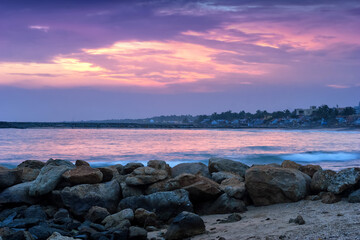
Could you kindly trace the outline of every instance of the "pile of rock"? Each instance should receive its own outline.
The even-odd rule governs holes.
[[[355,168],[345,169],[337,173],[329,170],[323,170],[318,166],[310,165],[302,166],[290,161],[284,161],[281,166],[275,164],[250,167],[240,162],[219,158],[210,158],[208,166],[201,163],[184,163],[171,168],[164,161],[154,160],[148,162],[147,167],[140,163],[130,163],[124,166],[120,164],[108,167],[92,168],[87,162],[78,160],[75,164],[68,161],[51,159],[46,162],[27,160],[14,169],[0,168],[0,202],[1,206],[0,219],[0,236],[4,239],[58,239],[60,235],[73,239],[147,239],[147,232],[168,226],[168,231],[163,237],[167,239],[179,239],[202,233],[206,230],[204,224],[198,214],[203,215],[225,213],[235,213],[246,211],[246,206],[252,204],[257,206],[296,201],[306,198],[320,199],[325,203],[333,203],[348,195],[350,202],[360,202],[359,182],[360,178],[360,169]]]

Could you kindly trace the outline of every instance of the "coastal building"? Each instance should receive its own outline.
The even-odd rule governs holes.
[[[317,108],[316,106],[312,106],[308,109],[295,109],[297,117],[298,116],[311,116],[313,113],[314,112],[318,109]]]

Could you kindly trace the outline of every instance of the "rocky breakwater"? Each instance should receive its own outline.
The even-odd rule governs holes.
[[[360,202],[360,169],[355,168],[345,169],[337,173],[329,170],[323,170],[318,166],[308,165],[302,166],[290,161],[284,161],[282,165],[273,164],[250,167],[240,162],[219,158],[210,158],[207,166],[200,163],[186,163],[170,168],[166,162],[157,160],[149,161],[146,166],[140,163],[130,163],[124,166],[120,164],[101,168],[92,168],[87,162],[78,160],[75,164],[68,161],[51,159],[46,162],[27,160],[14,169],[0,168],[0,236],[5,239],[147,239],[148,232],[163,229],[168,229],[157,239],[180,239],[204,233],[206,228],[200,215],[226,213],[240,213],[246,211],[246,206],[251,205],[258,206],[297,201],[305,198],[320,200],[325,203],[334,203],[348,197],[349,202]]]

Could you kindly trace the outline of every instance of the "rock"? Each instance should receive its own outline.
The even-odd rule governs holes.
[[[70,169],[75,168],[75,167],[71,162],[63,160],[55,160],[51,159],[47,161],[45,165],[41,170],[38,176],[35,181],[31,182],[32,184],[30,187],[29,191],[29,195],[34,197],[44,195],[51,192],[51,191],[55,189],[56,185],[60,182],[61,177],[63,173]]]
[[[305,222],[302,216],[300,215],[298,215],[295,219],[291,219],[290,218],[289,223],[295,223],[299,225],[301,225],[305,224]]]
[[[238,179],[241,182],[245,181],[244,180],[244,178],[236,174],[227,172],[213,172],[211,175],[211,177],[215,182],[220,183],[225,180],[227,179],[234,178]]]
[[[6,228],[2,228],[0,234],[0,239],[9,240],[34,240],[34,239],[29,232],[25,231],[20,230],[22,229],[17,229],[16,231],[12,229]]]
[[[246,189],[245,184],[244,182],[240,182],[237,178],[230,178],[232,179],[227,179],[222,182],[220,186],[221,190],[225,192],[229,197],[232,197],[238,199],[243,199],[244,195],[245,197]]]
[[[150,185],[146,191],[147,195],[155,192],[166,191],[170,191],[181,188],[185,189],[189,192],[191,201],[199,202],[200,201],[207,200],[215,198],[221,194],[222,192],[218,183],[215,182],[210,179],[200,175],[185,174],[181,174],[173,179],[170,179],[163,181]]]
[[[40,221],[40,219],[34,218],[17,218],[19,219],[14,219],[11,223],[7,224],[7,227],[14,228],[28,228],[37,225]]]
[[[225,219],[219,221],[219,223],[228,223],[237,222],[241,220],[242,218],[240,214],[237,213],[233,213],[231,214]]]
[[[306,166],[301,166],[299,170],[304,173],[310,176],[310,177],[314,177],[312,176],[318,171],[323,169],[318,165],[304,165]]]
[[[125,198],[133,196],[140,196],[144,194],[144,193],[143,189],[134,187],[128,185],[124,182],[120,182],[122,183],[120,184],[123,198]]]
[[[323,192],[320,194],[321,200],[321,202],[327,204],[331,204],[341,201],[341,197],[334,194],[335,193],[327,192]]]
[[[208,166],[210,174],[211,173],[216,172],[220,172],[222,171],[234,173],[239,175],[244,178],[246,170],[250,167],[240,162],[235,161],[227,159],[219,158],[211,158],[210,157]]]
[[[143,227],[152,226],[157,226],[157,218],[155,213],[142,208],[139,208],[135,210],[134,215],[134,220],[136,224]]]
[[[83,160],[76,160],[75,165],[76,167],[85,166],[90,167],[90,164],[87,162]]]
[[[36,179],[40,172],[40,169],[34,169],[26,167],[24,167],[23,169],[22,167],[21,181],[24,182],[34,181]]]
[[[53,233],[56,231],[60,231],[58,229],[52,228],[47,225],[49,224],[44,223],[40,223],[39,225],[32,227],[29,230],[30,233],[36,237],[35,239],[42,239],[40,240],[47,239]]]
[[[112,180],[115,174],[118,174],[116,169],[108,167],[100,167],[102,168],[98,168],[96,169],[100,170],[103,175],[103,179],[102,180],[103,182],[107,182]]]
[[[63,173],[62,176],[66,181],[73,185],[84,184],[94,184],[102,182],[103,176],[102,172],[98,169],[95,169],[88,166],[80,166],[73,169],[71,169]]]
[[[204,233],[205,233],[205,226],[204,222],[201,217],[196,214],[189,212],[183,211],[185,212],[182,212],[174,218],[167,230],[165,237],[166,240],[172,240],[188,238],[197,235]]]
[[[45,165],[45,163],[41,161],[37,160],[27,160],[23,162],[16,167],[19,169],[26,167],[34,169],[39,169],[39,170],[43,168]]]
[[[70,215],[68,211],[68,210],[62,208],[60,209],[55,213],[54,218],[54,222],[57,224],[64,224],[72,222],[72,218],[71,220]]]
[[[87,213],[90,208],[94,206],[98,206],[106,208],[110,212],[114,212],[121,196],[120,194],[121,192],[120,186],[117,181],[114,180],[109,182],[96,184],[87,184],[77,185],[73,187],[67,187],[63,189],[60,193],[63,204],[67,207],[76,215],[83,215]]]
[[[22,170],[16,169],[7,169],[3,170],[0,170],[0,189],[2,189],[10,187],[19,183],[21,183],[21,180]]]
[[[139,196],[129,197],[124,199],[120,201],[119,208],[120,209],[130,208],[134,210],[139,208],[143,208],[149,211],[153,211],[157,215],[160,220],[166,221],[175,216],[179,213],[183,211],[193,211],[193,206],[189,199],[189,195],[187,191],[181,189],[169,192],[159,192],[144,196]]]
[[[101,223],[106,217],[110,215],[110,214],[106,208],[101,207],[97,206],[92,206],[86,215],[85,218],[91,221],[92,222],[97,223]]]
[[[148,160],[147,166],[158,170],[165,170],[168,174],[168,176],[171,176],[172,172],[172,170],[170,166],[164,161],[160,160],[150,160],[149,162]]]
[[[129,174],[133,172],[134,170],[140,167],[144,167],[145,166],[141,163],[132,162],[134,163],[129,163],[124,166],[122,170],[122,171],[123,172],[119,174]]]
[[[335,172],[331,170],[320,170],[316,172],[315,172],[311,180],[311,184],[310,185],[311,191],[315,192],[316,193],[324,191],[327,191],[328,186],[329,186],[332,179],[336,173],[337,172]]]
[[[124,174],[125,174],[124,171],[124,166],[120,164],[115,164],[117,165],[112,165],[108,167],[114,170],[116,170],[117,173],[121,175]]]
[[[285,168],[289,168],[293,169],[300,170],[301,166],[301,165],[296,163],[296,162],[288,160],[284,160],[281,165],[281,167]]]
[[[258,206],[279,203],[299,201],[307,195],[311,179],[309,176],[295,169],[264,166],[256,166],[247,170],[245,178],[246,188],[254,204]]]
[[[180,175],[185,173],[188,174],[194,174],[192,175],[200,174],[205,177],[210,178],[210,174],[208,168],[205,164],[201,163],[181,163],[172,168],[172,178],[174,178]]]
[[[105,225],[105,228],[108,229],[116,226],[121,222],[125,220],[128,220],[129,222],[133,221],[134,217],[134,212],[132,209],[128,208],[126,209],[120,211],[120,212],[107,216],[102,222],[103,225]]]
[[[131,176],[127,177],[125,181],[130,186],[142,186],[151,184],[165,179],[168,177],[168,173],[164,170],[159,170],[149,167],[138,167],[140,168],[136,168],[132,173]]]
[[[205,204],[204,205],[200,210],[201,214],[209,215],[210,214],[222,214],[238,212],[245,212],[247,209],[244,202],[241,200],[230,197],[225,193],[224,193],[213,202]]]
[[[143,228],[134,226],[130,226],[132,227],[129,227],[129,234],[128,239],[131,240],[146,240],[147,238],[147,231]]]
[[[351,193],[348,197],[348,202],[353,203],[359,203],[360,201],[360,189],[357,190]]]
[[[56,232],[55,232],[46,240],[77,240],[71,237],[62,236],[60,233]]]
[[[34,218],[42,220],[46,220],[47,216],[45,212],[40,205],[32,205],[25,210],[24,215],[25,218]]]
[[[36,203],[39,199],[31,197],[29,194],[29,190],[33,183],[34,182],[25,182],[27,183],[23,183],[15,185],[4,190],[0,195],[0,202],[1,204],[10,203],[25,203],[32,204]]]
[[[335,194],[339,194],[344,192],[345,190],[349,190],[352,188],[356,186],[360,179],[360,168],[348,168],[340,171],[334,175],[329,185],[327,190]]]

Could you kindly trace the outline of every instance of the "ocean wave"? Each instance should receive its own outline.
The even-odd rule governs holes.
[[[331,161],[348,161],[353,160],[360,159],[360,153],[339,152],[304,152],[306,153],[286,154],[279,157],[284,160],[291,160],[297,162],[312,162]]]

